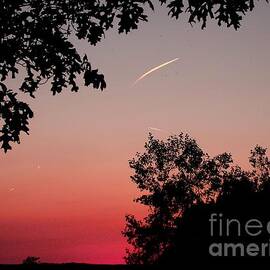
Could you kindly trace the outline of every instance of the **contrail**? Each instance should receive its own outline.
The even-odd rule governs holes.
[[[159,131],[163,132],[163,130],[158,128],[152,127],[148,127],[149,130],[155,131]]]
[[[141,80],[152,73],[153,72],[170,64],[180,59],[178,58],[176,58],[172,60],[164,63],[158,66],[153,68],[145,73],[140,77],[133,83],[133,87],[135,85]]]
[[[148,127],[148,130],[150,130],[154,131],[167,133],[172,134],[172,133],[166,130],[160,129],[161,128],[152,127]]]

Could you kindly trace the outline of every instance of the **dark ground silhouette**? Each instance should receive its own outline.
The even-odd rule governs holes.
[[[97,265],[89,264],[71,263],[55,264],[43,263],[39,263],[41,264],[33,265],[1,265],[0,263],[0,269],[7,270],[50,270],[54,269],[59,270],[152,270],[161,269],[157,266],[144,266],[122,265]],[[174,269],[172,266],[170,269]]]

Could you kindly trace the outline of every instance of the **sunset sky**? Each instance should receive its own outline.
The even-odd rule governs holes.
[[[19,263],[27,256],[38,256],[45,262],[122,263],[127,241],[121,235],[125,222],[124,215],[130,213],[142,217],[145,209],[132,202],[138,193],[136,187],[130,180],[131,171],[127,163],[137,152],[141,152],[151,127],[164,131],[152,130],[153,134],[162,138],[185,131],[196,139],[202,148],[212,156],[225,151],[232,153],[235,161],[246,168],[250,149],[257,144],[270,148],[270,88],[270,27],[270,6],[260,1],[256,9],[245,17],[240,30],[228,29],[210,22],[205,30],[201,30],[200,25],[189,26],[185,16],[179,21],[169,19],[166,8],[158,8],[149,18],[149,23],[141,23],[139,29],[127,35],[118,35],[116,29],[106,33],[105,39],[94,48],[85,41],[76,41],[76,46],[82,55],[86,52],[92,64],[105,74],[108,88],[103,92],[82,86],[79,93],[71,93],[68,89],[56,97],[51,95],[48,84],[41,87],[35,100],[27,99],[36,115],[30,124],[30,136],[23,136],[21,144],[6,154],[0,152],[0,263]],[[132,86],[138,77],[150,69],[175,58],[179,60],[155,72]],[[11,81],[12,87],[18,87],[18,81]]]

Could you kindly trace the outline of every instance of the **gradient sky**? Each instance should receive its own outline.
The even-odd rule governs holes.
[[[85,42],[76,42],[79,52],[88,54],[90,61],[106,75],[108,87],[103,93],[82,86],[79,93],[71,93],[67,90],[54,98],[48,90],[50,85],[41,87],[36,99],[29,101],[36,115],[31,124],[31,136],[23,136],[21,145],[17,145],[7,154],[0,153],[0,263],[19,263],[27,256],[40,256],[42,261],[55,262],[122,263],[126,245],[125,239],[121,236],[125,214],[132,213],[142,217],[145,210],[132,202],[138,191],[128,178],[132,173],[128,166],[128,161],[138,151],[142,151],[150,127],[162,129],[167,132],[152,131],[157,136],[165,138],[171,133],[187,132],[196,139],[205,151],[213,155],[226,151],[231,152],[238,163],[246,167],[250,149],[255,145],[270,146],[270,126],[269,122],[270,108],[270,52],[270,6],[261,2],[252,13],[245,17],[242,28],[238,31],[210,23],[206,30],[201,30],[199,25],[192,27],[184,20],[176,21],[168,18],[165,9],[158,9],[150,17],[150,23],[141,24],[139,29],[127,35],[118,35],[115,30],[107,33],[104,41],[94,48]],[[152,74],[131,88],[132,83],[148,69],[177,57],[181,60]],[[19,82],[13,81],[14,87]]]

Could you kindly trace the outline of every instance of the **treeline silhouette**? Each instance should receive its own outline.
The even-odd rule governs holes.
[[[105,265],[77,263],[40,263],[36,264],[10,264],[8,265],[0,264],[0,269],[3,270],[50,270],[54,269],[59,270],[154,270],[158,269],[157,266],[149,266],[127,265],[121,264],[123,265]]]
[[[151,133],[145,145],[145,153],[136,153],[136,157],[130,160],[130,166],[135,172],[130,178],[144,194],[135,200],[149,209],[148,214],[144,219],[139,220],[132,215],[126,216],[126,226],[123,233],[132,247],[127,251],[126,260],[128,264],[153,265],[167,267],[190,265],[211,267],[224,264],[235,265],[259,265],[270,264],[270,162],[265,148],[257,146],[252,150],[249,158],[250,170],[245,170],[234,164],[231,155],[226,153],[213,157],[203,152],[194,139],[187,135],[171,136],[165,141],[156,139]]]

